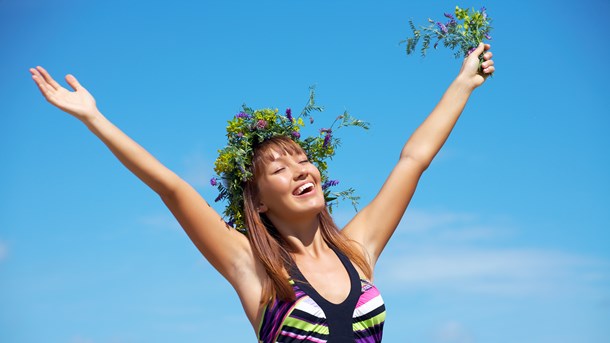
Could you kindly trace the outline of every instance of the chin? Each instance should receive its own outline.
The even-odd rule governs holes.
[[[300,217],[303,216],[316,216],[322,212],[326,208],[326,204],[324,200],[320,200],[318,201],[313,201],[306,204],[300,204],[302,205],[297,207],[299,208],[294,210],[296,216]]]

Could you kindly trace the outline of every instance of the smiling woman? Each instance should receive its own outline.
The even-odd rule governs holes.
[[[269,283],[263,293],[262,299],[272,299],[276,297],[286,300],[294,300],[295,295],[286,272],[286,264],[291,262],[290,241],[296,238],[292,244],[298,245],[302,240],[310,243],[319,238],[314,236],[321,235],[334,246],[339,247],[365,274],[367,278],[371,278],[370,268],[361,251],[352,247],[340,233],[327,210],[322,189],[321,175],[317,167],[309,161],[306,153],[296,142],[284,136],[277,136],[263,142],[260,146],[256,147],[252,159],[254,178],[246,183],[244,193],[245,222],[250,234],[248,235],[255,254],[259,256],[268,274],[272,275],[273,287]],[[320,230],[311,230],[312,226],[320,226]],[[277,257],[270,259],[271,254]]]
[[[319,137],[300,139],[301,116],[293,118],[289,109],[284,117],[269,109],[254,111],[246,108],[228,123],[228,146],[223,149],[215,165],[222,181],[213,179],[220,191],[219,199],[226,199],[229,203],[225,212],[229,224],[189,184],[163,165],[101,114],[92,95],[71,74],[65,78],[74,91],[63,88],[41,67],[31,69],[32,78],[45,98],[52,104],[83,122],[127,168],[158,194],[202,254],[233,286],[260,342],[381,342],[385,318],[385,305],[378,290],[372,283],[375,264],[406,210],[421,176],[447,139],[471,94],[494,70],[490,46],[481,44],[463,63],[461,71],[432,112],[407,141],[396,165],[376,197],[340,231],[333,221],[327,205],[335,200],[327,187],[337,183],[327,178],[325,159],[334,154],[333,127],[322,129]],[[338,127],[365,124],[345,114],[338,118]],[[316,109],[312,96],[303,116]],[[478,72],[480,54],[485,59],[483,73]]]

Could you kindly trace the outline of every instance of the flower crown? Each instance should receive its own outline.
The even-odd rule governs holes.
[[[243,209],[244,203],[243,195],[245,182],[252,179],[252,156],[256,146],[267,140],[277,136],[289,137],[303,148],[309,160],[319,169],[326,202],[331,213],[333,205],[340,199],[349,199],[356,210],[359,197],[354,195],[354,188],[338,192],[331,192],[330,188],[338,185],[339,181],[329,179],[327,173],[327,160],[334,156],[336,147],[340,145],[340,140],[334,136],[335,131],[342,127],[349,126],[356,126],[365,129],[369,129],[369,124],[357,119],[345,112],[337,117],[330,127],[320,129],[318,135],[301,139],[301,130],[305,125],[304,118],[308,118],[311,125],[315,120],[311,115],[312,111],[323,112],[323,107],[317,106],[314,99],[315,95],[314,87],[310,87],[310,94],[308,103],[295,119],[290,108],[286,109],[285,115],[279,114],[277,109],[263,109],[253,110],[244,104],[241,111],[228,121],[227,131],[228,145],[219,151],[219,155],[214,164],[214,170],[221,177],[213,177],[210,181],[211,185],[218,188],[219,194],[214,201],[226,200],[228,204],[224,211],[224,215],[227,220],[227,224],[245,234],[247,231]]]

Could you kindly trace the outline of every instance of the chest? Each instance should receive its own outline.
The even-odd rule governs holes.
[[[348,272],[341,261],[335,256],[329,256],[329,257],[316,261],[301,260],[297,262],[297,267],[300,274],[295,276],[302,276],[309,285],[323,298],[329,302],[335,304],[342,303],[348,296],[352,287],[350,277]]]
[[[385,319],[385,307],[378,291],[373,285],[364,280],[360,280],[359,287],[355,293],[354,289],[345,301],[340,304],[332,304],[321,298],[317,292],[311,289],[309,285],[299,285],[291,280],[297,300],[288,302],[275,301],[266,307],[258,332],[259,342],[269,343],[290,342],[296,343],[315,342],[321,343],[336,342],[361,342],[380,343]]]

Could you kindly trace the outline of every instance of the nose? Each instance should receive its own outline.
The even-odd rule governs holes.
[[[301,180],[306,178],[308,173],[306,168],[304,165],[298,164],[297,165],[294,170],[294,179],[297,180]]]

